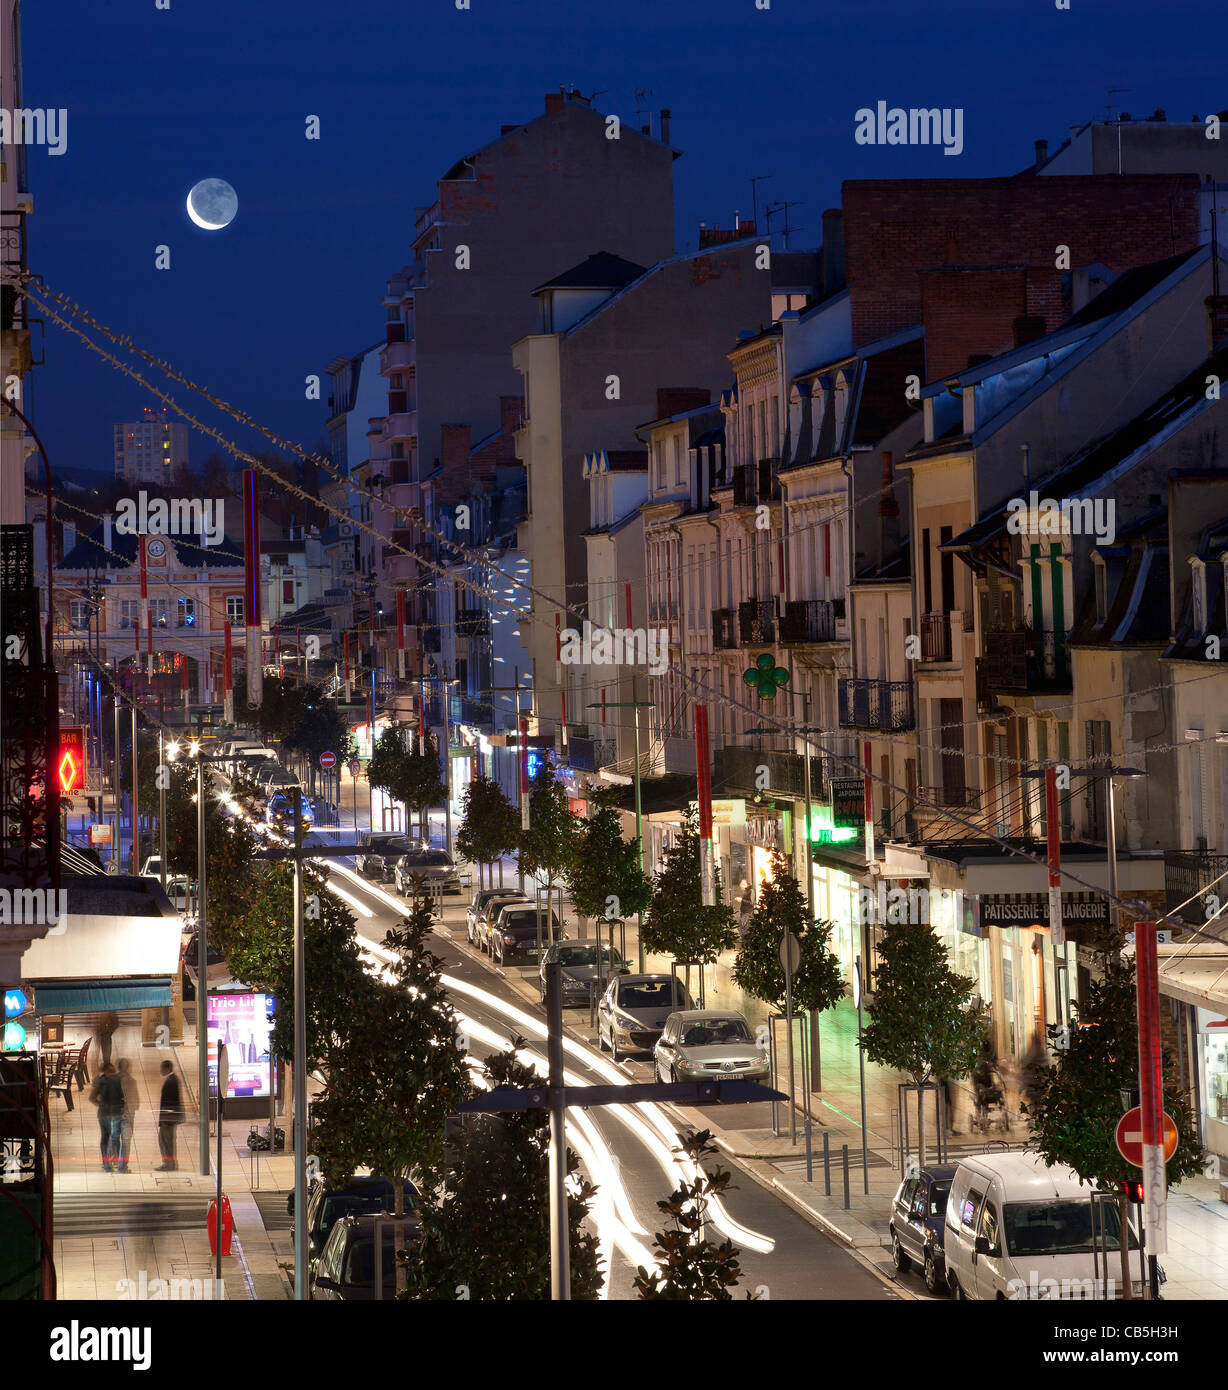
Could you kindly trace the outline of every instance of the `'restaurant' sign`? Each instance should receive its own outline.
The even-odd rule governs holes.
[[[1048,899],[1045,893],[1020,893],[1016,894],[979,894],[980,923],[986,927],[1048,926]],[[1094,894],[1063,892],[1062,897],[1062,921],[1064,927],[1077,928],[1082,925],[1106,926],[1110,920],[1107,899]]]
[[[863,828],[865,821],[865,800],[864,779],[860,776],[846,778],[831,778],[830,785],[832,803],[833,825],[837,828]]]

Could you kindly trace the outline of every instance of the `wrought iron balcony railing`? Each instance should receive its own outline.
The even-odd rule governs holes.
[[[742,645],[761,645],[774,643],[776,632],[776,609],[774,600],[750,599],[739,604],[738,612],[740,637]]]
[[[843,727],[890,732],[906,731],[916,726],[911,683],[855,678],[843,678],[839,684],[839,723]]]
[[[845,599],[832,599],[792,600],[787,602],[780,623],[780,641],[782,646],[792,646],[837,641],[837,623],[843,620],[845,615]]]
[[[1166,850],[1164,854],[1166,911],[1194,925],[1204,925],[1228,894],[1228,855],[1205,850],[1188,851]],[[1217,901],[1210,905],[1207,900],[1213,896]]]
[[[1064,633],[1029,629],[1017,629],[1008,631],[991,631],[984,635],[983,654],[976,660],[979,690],[1024,693],[1071,691],[1070,659]]]
[[[951,660],[952,649],[950,615],[946,613],[929,613],[921,617],[921,658],[923,662],[946,662]]]
[[[736,649],[739,645],[734,612],[727,608],[712,610],[712,638],[714,650]]]

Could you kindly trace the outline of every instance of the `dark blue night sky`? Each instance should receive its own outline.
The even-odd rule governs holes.
[[[67,153],[31,152],[29,174],[36,209],[29,225],[30,268],[109,323],[284,435],[311,447],[324,435],[326,404],[304,401],[304,378],[381,337],[383,279],[406,260],[415,206],[433,202],[435,180],[455,159],[542,112],[544,93],[569,83],[633,124],[637,88],[652,89],[648,105],[673,111],[678,249],[695,245],[697,221],[730,226],[735,209],[751,215],[750,175],[770,174],[760,198],[797,200],[793,248],[817,245],[819,218],[847,178],[988,176],[1014,173],[1031,162],[1035,138],[1057,146],[1073,125],[1105,114],[1108,88],[1130,88],[1115,103],[1138,117],[1163,106],[1174,121],[1228,106],[1228,82],[1213,6],[1169,0],[1072,0],[1069,13],[1044,0],[945,3],[777,1],[764,13],[747,0],[476,0],[465,13],[448,0],[172,0],[169,12],[149,1],[33,3],[23,6],[25,106],[68,108]],[[55,467],[111,469],[111,427],[153,401],[57,328],[46,329],[46,366],[35,373],[28,397]],[[855,111],[884,98],[890,105],[964,108],[964,150],[859,147],[853,140]],[[219,234],[194,229],[183,210],[188,187],[211,174],[230,181],[241,199],[237,222]],[[154,270],[156,244],[171,246],[172,270]],[[306,115],[321,116],[323,139],[304,139]],[[201,461],[215,446],[194,434],[191,457]],[[263,442],[241,432],[232,436],[246,448]]]

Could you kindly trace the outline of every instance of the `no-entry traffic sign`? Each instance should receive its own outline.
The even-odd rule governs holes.
[[[337,762],[337,755],[331,751],[323,751],[319,756],[319,764],[322,769],[329,770],[335,767]]]
[[[1134,1107],[1126,1112],[1118,1123],[1115,1137],[1118,1150],[1127,1162],[1138,1167],[1143,1167],[1143,1132],[1141,1107]],[[1177,1129],[1171,1116],[1166,1111],[1163,1116],[1162,1146],[1166,1163],[1172,1157],[1177,1145]]]

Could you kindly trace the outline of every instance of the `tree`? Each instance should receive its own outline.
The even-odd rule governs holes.
[[[1083,1181],[1119,1192],[1121,1179],[1134,1175],[1116,1148],[1115,1130],[1123,1112],[1122,1091],[1138,1089],[1137,989],[1134,960],[1121,958],[1115,931],[1097,942],[1099,977],[1090,984],[1080,1004],[1078,1024],[1072,1028],[1054,1027],[1047,1029],[1055,1051],[1053,1060],[1033,1068],[1029,1101],[1022,1107],[1029,1124],[1032,1146],[1051,1164],[1068,1164]],[[1164,1108],[1177,1126],[1178,1146],[1166,1167],[1170,1184],[1203,1172],[1203,1156],[1194,1115],[1180,1087],[1178,1066],[1170,1049],[1163,1049]],[[1125,1196],[1120,1205],[1123,1276],[1129,1284]]]
[[[951,970],[945,948],[928,923],[886,925],[878,949],[880,964],[875,977],[875,995],[861,1039],[868,1059],[908,1074],[919,1088],[935,1076],[957,1078],[971,1072],[983,1039],[982,1024],[970,1002],[975,982]],[[920,1164],[926,1163],[924,1092],[918,1091]]]
[[[679,837],[665,852],[661,869],[654,879],[652,898],[644,920],[643,945],[647,952],[668,954],[689,966],[693,962],[713,964],[722,952],[732,949],[738,942],[733,910],[723,902],[719,871],[714,868],[715,906],[702,906],[698,819],[695,811],[691,809],[683,823]]]
[[[577,912],[582,916],[605,920],[624,920],[645,910],[652,898],[652,886],[641,869],[639,840],[628,841],[623,838],[619,814],[611,800],[599,793],[596,813],[579,825],[575,853],[572,861],[563,874]]]
[[[326,888],[328,874],[305,861],[303,871],[303,924],[307,993],[305,1053],[309,1070],[320,1069],[326,1080],[340,1059],[351,1035],[355,999],[369,988],[351,910]],[[254,990],[274,995],[279,1005],[272,1032],[271,1049],[283,1059],[294,1056],[293,1007],[293,955],[294,877],[292,865],[282,861],[263,864],[255,873],[247,897],[247,909],[228,934],[227,962],[233,975]]]
[[[442,979],[442,961],[429,949],[433,918],[430,900],[417,884],[402,929],[388,931],[383,944],[394,956],[386,977],[372,978],[353,1002],[348,1041],[330,1071],[327,1092],[316,1108],[320,1124],[316,1143],[321,1164],[331,1181],[344,1184],[359,1167],[366,1167],[393,1183],[395,1217],[404,1217],[403,1186],[413,1178],[426,1193],[440,1181],[443,1171],[445,1122],[470,1093],[464,1040]],[[398,1269],[398,1287],[404,1287],[404,1269]]]
[[[793,1010],[823,1011],[835,1006],[844,996],[845,985],[837,958],[829,947],[834,924],[809,917],[807,900],[780,851],[772,855],[772,877],[763,882],[734,966],[734,981],[753,996],[780,1010],[785,1005],[786,979],[779,952],[786,930],[796,935],[801,949],[799,965],[791,980]]]
[[[543,760],[530,790],[529,828],[522,832],[520,843],[520,862],[522,869],[535,874],[544,874],[547,881],[547,924],[551,922],[554,884],[566,873],[573,863],[578,839],[578,824],[570,809],[565,789],[556,779],[548,760]]]
[[[418,1299],[454,1299],[463,1288],[465,1298],[476,1300],[547,1300],[550,1296],[550,1191],[548,1110],[537,1108],[500,1115],[481,1114],[471,1119],[459,1130],[447,1183],[422,1202],[419,1239],[408,1267],[406,1297]],[[598,1299],[603,1283],[597,1237],[583,1228],[596,1188],[580,1175],[578,1156],[567,1150],[571,1298],[578,1300]],[[516,1055],[526,1040],[514,1036],[508,1049],[485,1058],[482,1071],[490,1087],[530,1088],[541,1084],[541,1078]]]
[[[382,733],[376,743],[366,769],[367,780],[372,787],[382,790],[394,801],[404,804],[409,790],[408,753],[397,730],[389,728]]]
[[[493,863],[517,848],[521,825],[516,810],[494,779],[480,777],[470,782],[465,793],[463,819],[456,836],[456,846],[460,855],[490,869],[489,877],[493,879]]]
[[[425,813],[430,807],[442,805],[446,797],[447,789],[442,779],[440,758],[434,734],[428,733],[423,737],[412,735],[408,752],[406,793],[403,799],[407,807],[415,811],[419,817],[420,833],[424,842],[429,842],[429,826],[424,819]]]
[[[731,1188],[731,1174],[718,1166],[709,1174],[703,1167],[703,1160],[718,1152],[710,1142],[711,1132],[687,1132],[676,1152],[688,1158],[699,1171],[694,1181],[682,1180],[668,1199],[657,1203],[659,1210],[668,1217],[672,1228],[655,1234],[653,1245],[660,1252],[651,1274],[641,1265],[633,1285],[641,1300],[660,1299],[679,1301],[733,1301],[729,1291],[741,1278],[739,1251],[728,1239],[718,1245],[703,1235],[709,1202]]]

